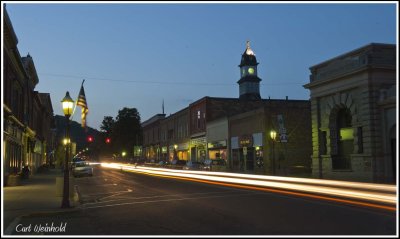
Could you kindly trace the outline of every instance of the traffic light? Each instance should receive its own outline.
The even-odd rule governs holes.
[[[111,142],[111,139],[110,138],[106,138],[105,142],[107,143],[107,144]]]
[[[88,136],[87,139],[88,142],[90,143],[94,141],[93,137],[92,136]]]

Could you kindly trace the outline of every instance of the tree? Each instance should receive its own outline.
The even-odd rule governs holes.
[[[113,141],[114,149],[119,155],[123,151],[127,151],[128,157],[132,157],[133,153],[133,149],[134,145],[138,145],[141,144],[142,138],[142,134],[140,120],[140,115],[136,108],[130,108],[124,107],[123,109],[118,111],[118,115],[112,129],[111,137]]]
[[[99,139],[98,144],[100,147],[100,154],[108,157],[112,155],[115,147],[113,143],[114,140],[110,140],[110,142],[106,142],[106,139],[109,138],[111,139],[112,134],[114,125],[115,125],[115,120],[110,116],[104,116],[104,118],[101,125],[100,126],[101,131],[100,134],[100,141]]]
[[[104,116],[104,118],[102,122],[102,125],[100,127],[101,131],[107,133],[107,134],[111,134],[112,130],[113,126],[114,128],[115,120],[114,121],[113,117],[109,116]]]

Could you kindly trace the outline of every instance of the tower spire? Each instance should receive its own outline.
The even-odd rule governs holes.
[[[239,66],[240,67],[241,79],[237,82],[239,85],[239,99],[252,100],[261,100],[259,85],[261,80],[257,75],[257,67],[258,63],[256,57],[254,53],[250,47],[250,42],[248,39],[246,42],[246,49],[242,55],[241,62]]]
[[[163,98],[162,105],[162,114],[164,114],[164,100]]]
[[[246,42],[246,54],[249,55],[255,55],[255,54],[250,47],[250,42],[248,39]]]

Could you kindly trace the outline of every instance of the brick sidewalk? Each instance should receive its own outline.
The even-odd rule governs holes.
[[[13,227],[13,224],[17,224],[21,217],[38,214],[43,214],[62,213],[68,211],[75,210],[78,203],[77,197],[70,197],[71,208],[67,209],[61,209],[62,196],[56,196],[56,177],[63,177],[63,172],[59,169],[51,169],[47,172],[43,173],[38,173],[25,180],[21,180],[21,185],[17,186],[3,187],[3,234],[7,233],[7,227]],[[73,178],[71,177],[71,186],[73,183]],[[72,195],[75,195],[74,189]]]

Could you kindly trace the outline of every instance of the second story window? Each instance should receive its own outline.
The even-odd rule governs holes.
[[[200,121],[201,113],[199,109],[197,112],[197,127],[199,130],[200,126]]]

